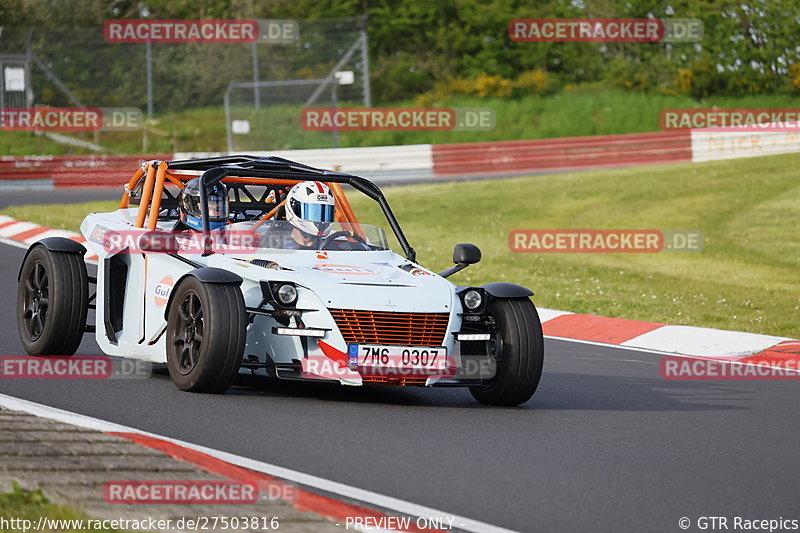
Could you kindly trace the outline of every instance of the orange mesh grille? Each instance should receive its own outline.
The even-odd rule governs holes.
[[[445,334],[449,320],[449,313],[425,313],[387,312],[335,309],[329,309],[346,342],[354,344],[410,345],[419,346],[443,346]]]

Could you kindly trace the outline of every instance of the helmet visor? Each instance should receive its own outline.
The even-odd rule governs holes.
[[[209,217],[211,220],[218,221],[222,221],[228,219],[228,200],[227,196],[211,195],[208,199]]]
[[[335,205],[299,202],[299,218],[313,222],[334,222]]]

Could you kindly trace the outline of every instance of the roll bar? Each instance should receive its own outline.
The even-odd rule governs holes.
[[[210,242],[210,219],[207,200],[209,190],[225,178],[230,176],[239,177],[287,178],[299,181],[316,180],[349,185],[378,203],[407,258],[411,261],[416,261],[416,253],[409,243],[382,192],[374,183],[362,177],[338,172],[319,169],[278,157],[259,158],[255,156],[243,155],[168,162],[168,166],[173,169],[204,170],[200,178],[200,201],[204,249],[204,256],[212,253]]]

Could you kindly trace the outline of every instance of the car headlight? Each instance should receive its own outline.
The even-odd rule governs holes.
[[[297,292],[295,287],[291,284],[282,284],[278,289],[276,295],[279,302],[285,305],[290,305],[294,303],[297,299]]]
[[[480,307],[482,303],[482,296],[480,292],[476,290],[468,290],[463,296],[463,302],[465,307],[470,310],[474,310]]]

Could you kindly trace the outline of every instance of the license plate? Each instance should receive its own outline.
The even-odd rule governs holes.
[[[448,369],[447,347],[394,346],[367,344],[353,344],[348,346],[348,366],[352,369],[358,369],[365,372],[375,372],[383,374],[426,374],[441,373]]]

